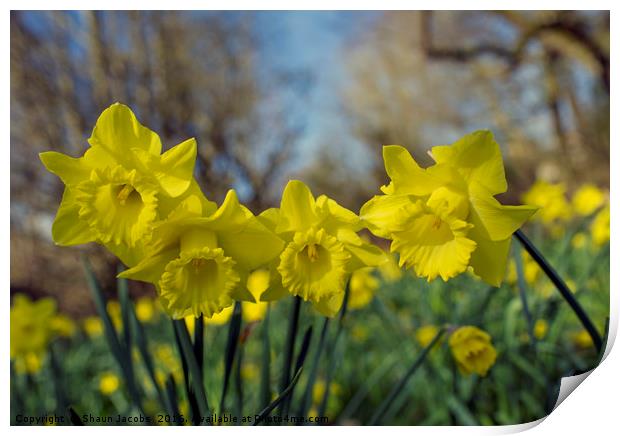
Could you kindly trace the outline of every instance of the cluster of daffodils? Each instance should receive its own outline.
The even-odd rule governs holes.
[[[230,190],[220,206],[205,197],[194,177],[197,142],[191,138],[163,153],[159,136],[139,123],[129,107],[116,103],[102,113],[88,141],[90,146],[82,157],[74,158],[53,151],[40,154],[45,167],[61,179],[66,187],[52,230],[54,241],[61,246],[97,242],[113,253],[128,267],[119,276],[154,284],[162,307],[174,319],[203,316],[216,322],[230,315],[234,301],[249,302],[243,311],[249,319],[260,319],[265,308],[260,304],[290,295],[301,297],[325,316],[334,316],[343,304],[347,283],[351,282],[352,305],[360,307],[370,301],[377,285],[368,268],[385,269],[385,274],[397,276],[388,254],[359,235],[366,228],[377,236],[392,240],[391,251],[399,254],[399,267],[412,268],[419,277],[447,280],[469,269],[488,283],[499,286],[504,276],[511,236],[538,208],[531,206],[503,206],[493,197],[507,189],[500,149],[489,131],[474,132],[450,146],[432,147],[431,154],[437,164],[423,170],[402,146],[384,146],[385,168],[392,182],[382,188],[384,195],[373,197],[357,214],[324,195],[316,196],[300,181],[289,181],[283,192],[280,207],[266,210],[256,216],[240,203],[234,190]]]
[[[584,184],[575,191],[569,201],[566,192],[566,186],[562,183],[550,183],[544,180],[540,180],[535,182],[523,196],[523,201],[540,207],[539,211],[534,215],[534,219],[539,222],[550,231],[553,236],[559,237],[563,236],[566,224],[575,219],[590,219],[589,232],[580,231],[575,234],[572,243],[573,247],[577,249],[584,247],[590,238],[594,247],[600,247],[610,241],[610,213],[609,194],[592,184]]]
[[[57,313],[56,302],[50,298],[44,298],[33,302],[28,296],[21,294],[15,294],[13,298],[10,314],[10,356],[15,366],[15,370],[20,373],[35,373],[40,370],[50,341],[57,337],[70,337],[74,335],[76,328],[72,320],[64,315]]]

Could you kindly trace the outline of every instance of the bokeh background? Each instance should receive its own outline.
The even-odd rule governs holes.
[[[59,180],[44,170],[36,154],[49,149],[81,156],[99,112],[116,100],[130,105],[141,122],[161,135],[166,148],[194,135],[200,145],[196,176],[207,196],[219,202],[231,185],[255,213],[275,204],[287,178],[302,178],[316,193],[326,193],[355,211],[385,180],[380,154],[382,144],[401,144],[408,147],[421,163],[430,163],[424,151],[431,145],[446,144],[477,128],[491,128],[504,150],[510,189],[501,201],[515,200],[536,178],[566,182],[569,191],[586,182],[609,186],[609,13],[605,12],[138,12],[15,12],[11,14],[11,289],[36,296],[69,294],[60,300],[63,310],[77,314],[91,309],[77,259],[81,249],[96,257],[98,270],[114,268],[114,262],[95,247],[70,249],[53,247],[49,232],[63,188]]]
[[[278,204],[285,181],[297,178],[355,211],[387,181],[381,158],[382,144],[405,145],[423,166],[432,163],[425,152],[430,146],[450,143],[478,128],[492,129],[503,151],[510,191],[498,198],[504,203],[517,203],[536,181],[550,182],[530,196],[549,204],[550,220],[540,217],[525,229],[567,282],[602,333],[609,310],[609,13],[604,11],[434,12],[14,12],[11,18],[11,296],[21,292],[35,299],[52,296],[65,316],[66,337],[52,346],[62,356],[67,400],[80,410],[111,414],[132,409],[105,341],[80,259],[86,253],[110,301],[107,310],[120,324],[116,272],[118,261],[98,246],[56,247],[51,240],[51,225],[63,192],[62,182],[43,168],[37,153],[52,150],[80,156],[100,112],[117,100],[130,106],[143,124],[160,134],[166,149],[193,135],[199,146],[195,175],[207,197],[220,203],[230,186],[254,213]],[[490,333],[500,357],[488,377],[459,377],[445,346],[432,352],[427,366],[421,370],[383,422],[402,424],[512,424],[542,417],[553,407],[560,377],[589,369],[599,361],[588,335],[532,259],[524,256],[521,270],[511,259],[505,286],[494,290],[466,275],[453,280],[428,284],[398,270],[363,279],[362,288],[371,289],[358,309],[347,315],[346,342],[332,354],[343,361],[332,387],[328,369],[321,367],[312,402],[319,404],[326,387],[334,392],[327,411],[341,423],[365,423],[433,334],[433,328],[446,323],[480,325]],[[131,281],[130,293],[154,343],[152,353],[162,374],[180,375],[169,324],[153,305],[153,288]],[[52,385],[56,380],[51,358],[12,379],[12,392],[28,393],[14,409],[46,413],[63,403]],[[223,326],[207,328],[207,389],[212,394],[220,389],[225,332]],[[290,306],[284,302],[273,305],[271,336],[274,366],[279,367]],[[244,346],[245,360],[237,378],[256,381],[264,378],[259,364],[261,339],[256,332]],[[300,322],[305,327],[322,321],[305,307]],[[153,389],[145,388],[149,414],[158,410]],[[527,323],[522,298],[527,289],[531,314]],[[579,212],[577,197],[594,207]],[[252,396],[245,411],[261,410]],[[259,317],[247,322],[248,336]],[[586,185],[585,196],[573,195]]]

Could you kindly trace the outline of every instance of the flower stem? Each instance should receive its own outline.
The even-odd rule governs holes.
[[[536,339],[534,333],[534,322],[528,304],[526,290],[527,288],[524,273],[523,261],[521,252],[515,245],[514,250],[514,255],[517,273],[517,277],[519,292],[525,318],[527,323],[528,335],[530,339],[530,343],[535,349],[536,345]]]
[[[591,337],[598,352],[600,352],[602,347],[602,341],[601,336],[584,310],[572,293],[566,284],[558,274],[551,266],[544,257],[521,230],[517,230],[514,235],[530,255],[534,259],[556,287],[564,299],[569,305]]]
[[[289,324],[287,338],[285,346],[283,367],[282,372],[282,376],[280,384],[280,391],[283,392],[289,386],[291,366],[295,347],[295,341],[298,327],[301,303],[301,298],[297,296],[294,299],[292,312],[289,320]],[[281,414],[286,408],[286,401],[283,401],[280,405],[279,410]]]
[[[447,329],[441,328],[430,343],[426,347],[418,357],[406,373],[396,385],[392,389],[384,401],[377,408],[368,425],[378,425],[381,419],[387,412],[394,401],[403,390],[411,376],[412,376],[421,365],[430,351],[441,338]]]
[[[204,353],[204,318],[201,312],[200,316],[195,319],[194,338],[193,348],[197,363],[199,368],[202,374],[203,369]]]

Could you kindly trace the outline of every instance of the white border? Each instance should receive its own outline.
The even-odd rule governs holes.
[[[530,429],[533,434],[608,434],[610,429],[616,428],[616,424],[620,361],[619,352],[609,353],[617,332],[620,310],[618,298],[618,269],[611,269],[610,339],[606,353],[606,358],[579,389],[579,393],[569,397],[547,418],[532,423],[501,427],[392,427],[387,431],[405,434],[444,434],[448,432],[463,435],[499,434],[514,433]],[[120,1],[116,0],[84,2],[80,1],[31,1],[9,2],[9,9],[79,9],[87,6],[94,9],[201,9],[206,7],[217,10],[259,9],[278,10],[298,9],[309,10],[345,9],[424,9],[428,2],[388,1],[379,2],[330,0],[300,1],[294,3],[281,1],[260,2],[252,1],[206,2],[182,0],[173,2]],[[0,371],[5,388],[1,394],[2,419],[7,427],[9,423],[9,318],[6,314],[10,305],[9,287],[10,283],[10,270],[9,241],[10,177],[9,158],[0,159],[0,172],[3,178],[0,190],[6,210],[0,216],[2,223],[0,238],[5,241],[2,251],[1,268],[4,284],[5,299],[2,340],[5,358],[0,359]],[[466,4],[454,1],[441,3],[448,9],[583,9],[612,9],[612,1],[527,1],[518,2],[496,1],[471,1]],[[613,176],[618,169],[617,126],[611,122],[611,216],[616,217],[617,178]],[[4,145],[5,153],[10,147],[10,114],[9,110],[10,84],[9,62],[2,72],[3,92],[3,131],[7,141]],[[292,428],[260,427],[254,429],[235,427],[201,429],[188,427],[183,430],[190,432],[253,432],[275,434],[289,434]],[[10,19],[8,8],[3,18],[4,26],[2,50],[4,59],[9,60],[10,44]],[[333,434],[344,430],[364,433],[376,431],[368,427],[347,428],[321,427],[319,431]],[[134,434],[167,431],[163,428],[123,427],[112,431],[130,431]],[[617,26],[616,11],[611,11],[611,47],[617,44]],[[611,120],[617,119],[616,88],[612,84]],[[50,434],[63,434],[81,430],[74,428],[62,428],[46,427]],[[10,431],[23,434],[38,431],[43,428],[11,427]],[[611,264],[616,265],[619,258],[617,245],[611,244]],[[612,55],[611,60],[612,83],[616,83],[618,64]],[[617,220],[611,223],[612,240],[620,231]],[[304,433],[316,431],[316,427],[296,427],[294,431]],[[110,431],[104,427],[92,427],[87,431],[98,434]]]

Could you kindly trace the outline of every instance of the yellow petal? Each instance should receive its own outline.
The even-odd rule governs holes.
[[[180,319],[191,313],[196,317],[203,313],[208,318],[234,303],[230,294],[240,281],[240,277],[236,271],[234,261],[225,255],[222,249],[205,248],[180,253],[178,257],[167,264],[160,280],[160,294],[166,310],[173,318]]]
[[[488,239],[495,241],[503,240],[508,238],[528,220],[538,209],[536,206],[520,205],[522,206],[507,206],[501,204],[487,191],[475,183],[470,190],[470,198],[472,209],[471,217],[475,215],[482,225],[487,234]]]
[[[295,180],[290,180],[283,191],[280,210],[279,221],[275,233],[294,232],[301,232],[305,231],[318,221],[315,200],[309,188],[303,182]]]
[[[296,233],[293,241],[287,245],[280,257],[281,261],[278,270],[282,277],[282,284],[291,294],[300,296],[305,300],[317,301],[325,296],[343,292],[347,275],[346,267],[351,255],[345,250],[345,246],[334,237],[328,234],[322,229],[317,231],[311,229],[305,233]]]
[[[492,241],[486,238],[474,227],[470,232],[468,236],[477,243],[476,248],[472,254],[470,260],[470,264],[474,271],[474,273],[487,283],[498,288],[501,284],[506,274],[511,238],[498,241]]]
[[[284,246],[284,242],[272,232],[262,225],[255,217],[251,217],[243,229],[235,232],[218,232],[218,243],[223,248],[227,255],[233,257],[240,267],[249,270],[253,270],[268,263],[280,254]]]
[[[440,186],[440,182],[429,174],[417,164],[407,149],[401,146],[395,145],[383,146],[383,157],[386,171],[392,182],[391,187],[387,188],[389,193],[400,194],[409,194],[419,196],[424,196],[429,194],[435,189]]]
[[[324,195],[320,195],[316,201],[316,206],[321,222],[321,226],[333,234],[340,228],[346,228],[355,232],[361,230],[363,226],[359,217],[353,212],[339,205],[335,200],[331,199]]]
[[[279,219],[279,208],[269,208],[259,214],[257,218],[262,224],[270,230],[274,232],[277,226]]]
[[[40,158],[47,170],[58,176],[65,185],[74,185],[89,179],[91,168],[85,163],[83,158],[74,158],[61,153],[51,151],[38,154]]]
[[[481,184],[493,195],[506,192],[507,187],[501,151],[491,132],[487,130],[480,130],[466,135],[451,145],[436,146],[431,149],[432,156],[437,163],[450,165],[456,168],[469,183],[477,182]]]
[[[108,167],[102,170],[93,170],[90,180],[82,183],[77,187],[76,201],[80,206],[79,216],[97,233],[97,238],[105,243],[111,242],[117,245],[124,244],[131,247],[150,238],[152,230],[152,225],[157,217],[157,209],[158,201],[156,187],[138,176],[135,170],[127,171],[120,166],[112,169]]]
[[[351,276],[349,284],[349,294],[348,307],[353,310],[362,308],[368,305],[374,297],[374,295],[380,284],[378,279],[374,277],[372,268],[362,268],[354,272]]]
[[[193,137],[173,147],[162,155],[154,155],[147,150],[134,148],[132,151],[141,165],[141,171],[151,174],[157,181],[160,187],[165,193],[171,197],[177,197],[183,194],[189,187],[193,179],[193,173],[197,150],[196,140]]]
[[[347,268],[350,272],[366,266],[378,266],[388,262],[388,255],[380,248],[372,244],[363,241],[360,245],[356,245],[346,244],[346,248],[349,253],[351,253],[352,257]]]
[[[391,251],[400,253],[400,266],[413,267],[418,276],[425,277],[430,281],[439,276],[445,281],[465,271],[468,265],[470,256],[477,244],[466,236],[472,225],[449,216],[443,217],[438,216],[428,210],[420,210],[402,222],[402,229],[393,233],[393,241],[391,245]]]
[[[122,272],[118,276],[119,278],[123,278],[146,282],[154,284],[158,284],[167,264],[178,256],[179,252],[177,248],[173,248],[152,256],[145,258],[135,266]]]
[[[332,318],[339,312],[342,306],[344,299],[345,292],[339,292],[333,295],[327,296],[322,298],[317,301],[313,301],[312,304],[316,311],[327,317]]]
[[[149,129],[140,124],[130,108],[120,103],[115,103],[102,112],[88,141],[94,147],[102,147],[118,160],[119,162],[127,164],[131,160],[129,150],[133,148],[137,148],[145,150],[154,155],[160,155],[162,146],[159,136]]]
[[[86,222],[79,218],[79,212],[80,206],[75,201],[75,197],[70,189],[66,188],[63,193],[63,197],[52,226],[52,237],[55,243],[59,245],[66,246],[76,245],[91,242],[96,240],[96,234],[91,229]]]
[[[290,295],[287,291],[282,284],[282,278],[277,268],[279,264],[279,258],[271,262],[269,271],[270,277],[269,287],[261,295],[259,300],[267,302],[270,301],[275,301],[285,297],[285,296]]]
[[[409,207],[414,203],[411,196],[406,195],[379,195],[372,198],[363,205],[360,211],[360,217],[370,231],[377,236],[390,239],[390,235],[397,225],[396,218],[404,208]]]

